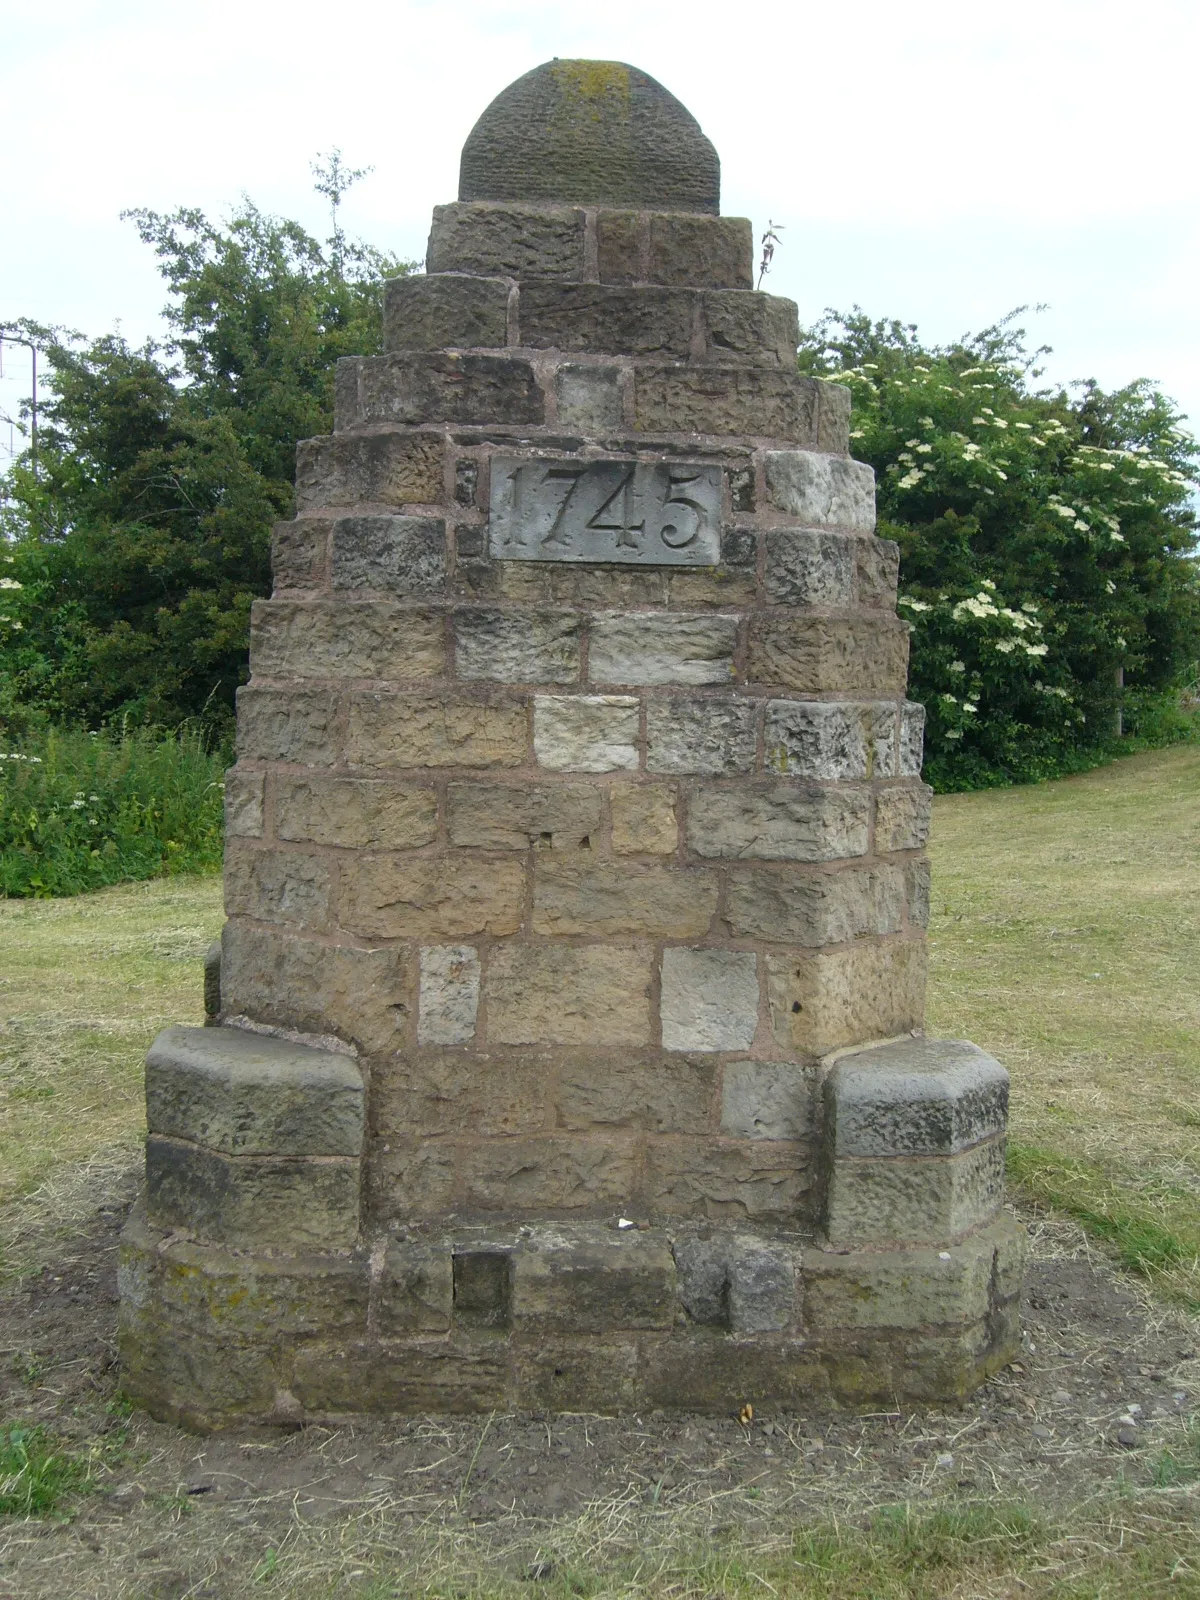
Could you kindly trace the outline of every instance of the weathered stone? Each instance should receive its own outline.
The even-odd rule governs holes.
[[[344,848],[411,849],[431,842],[437,833],[437,795],[433,789],[384,781],[280,774],[273,779],[277,836],[282,840],[313,843]]]
[[[489,277],[576,279],[584,277],[585,220],[583,210],[565,206],[534,206],[457,203],[435,207],[427,252],[427,270],[430,274],[464,273]]]
[[[817,437],[816,444],[819,451],[843,455],[848,451],[850,442],[850,420],[852,404],[852,397],[848,387],[823,379],[820,386],[820,398]]]
[[[337,431],[374,423],[428,423],[471,424],[492,423],[537,424],[544,421],[544,399],[529,360],[513,355],[408,352],[385,356],[358,358],[357,393],[352,410],[337,409]]]
[[[856,596],[859,604],[867,607],[894,610],[896,602],[899,566],[899,546],[892,540],[877,538],[858,539],[854,546],[856,573]]]
[[[868,617],[852,616],[839,618],[809,615],[769,616],[751,621],[747,671],[748,680],[808,693],[862,693],[882,695],[903,693],[907,670],[909,639],[907,626],[896,619],[879,614]]]
[[[775,700],[767,703],[764,734],[764,762],[768,770],[807,780],[844,781],[895,776],[896,764],[896,704],[888,702],[869,703]]]
[[[767,985],[774,1035],[782,1048],[815,1057],[860,1041],[887,1038],[918,1028],[922,1025],[926,971],[925,941],[892,939],[882,943],[861,941],[834,951],[766,955]]]
[[[558,854],[548,854],[535,863],[532,932],[544,935],[611,934],[640,934],[656,937],[688,937],[706,934],[717,909],[719,887],[715,873],[628,862],[584,862]]]
[[[343,865],[341,923],[360,935],[442,939],[481,934],[510,934],[521,926],[524,898],[524,866],[519,860],[476,858],[453,852],[435,856],[400,854],[363,855]]]
[[[612,210],[605,208],[597,211],[595,221],[598,273],[601,284],[626,285],[647,283],[649,219],[644,211]]]
[[[264,775],[260,772],[250,772],[234,766],[225,773],[224,788],[224,818],[226,835],[232,837],[261,838],[263,833]]]
[[[538,765],[555,770],[594,772],[636,769],[638,765],[639,703],[635,696],[597,695],[564,697],[539,695],[534,698],[534,748]]]
[[[646,716],[647,738],[647,768],[652,772],[726,776],[754,772],[757,749],[757,702],[729,697],[657,697],[647,701]]]
[[[211,943],[206,951],[203,964],[203,998],[206,1027],[215,1026],[219,1023],[221,1011],[221,966],[222,960],[220,939]]]
[[[704,857],[771,860],[825,861],[866,854],[868,839],[869,794],[861,790],[807,789],[779,783],[766,787],[721,788],[701,786],[690,796],[687,835],[689,848]]]
[[[513,1404],[527,1410],[592,1414],[628,1413],[638,1403],[641,1391],[638,1375],[638,1351],[636,1338],[607,1344],[587,1335],[577,1337],[565,1335],[514,1341],[512,1353]]]
[[[520,344],[526,348],[545,348],[568,352],[603,352],[613,355],[656,355],[686,359],[690,352],[696,295],[692,291],[661,288],[630,289],[602,284],[532,282],[522,283],[519,298]]]
[[[589,849],[600,827],[601,795],[596,788],[571,783],[535,788],[525,785],[474,783],[449,785],[447,802],[448,828],[451,844],[485,849],[524,850],[532,846],[539,849],[568,850]]]
[[[511,1324],[515,1253],[512,1248],[488,1249],[486,1240],[478,1240],[478,1248],[461,1242],[454,1252],[453,1265],[455,1320],[462,1327],[485,1328],[508,1328]]]
[[[330,523],[325,519],[301,518],[294,521],[274,523],[271,541],[271,559],[275,591],[285,591],[293,589],[305,590],[320,587],[325,580]]]
[[[514,1257],[513,1322],[518,1331],[536,1333],[603,1333],[620,1330],[670,1328],[675,1319],[675,1265],[669,1242],[661,1235],[629,1231],[616,1234],[600,1225],[537,1228]]]
[[[822,1363],[821,1352],[805,1340],[714,1337],[708,1331],[685,1337],[678,1330],[669,1335],[644,1333],[640,1339],[639,1387],[642,1406],[693,1415],[698,1410],[725,1417],[737,1416],[742,1407],[751,1399],[757,1416],[770,1416],[781,1410],[806,1414],[829,1405],[830,1382]]]
[[[533,1058],[493,1057],[456,1049],[431,1047],[399,1052],[374,1067],[372,1082],[375,1135],[389,1145],[410,1139],[463,1134],[488,1138],[536,1134],[545,1128],[547,1096],[545,1064]]]
[[[807,1193],[811,1186],[811,1156],[807,1146],[781,1141],[747,1141],[684,1138],[648,1141],[646,1152],[646,1196],[651,1214],[710,1219],[733,1218],[802,1222],[807,1216]]]
[[[763,589],[769,604],[778,605],[831,608],[847,607],[852,601],[855,552],[863,542],[843,534],[817,532],[806,529],[770,529],[765,534],[766,560]]]
[[[621,369],[615,366],[591,364],[570,364],[560,365],[555,372],[555,390],[559,425],[586,434],[601,433],[622,427],[624,411]]]
[[[730,682],[734,675],[733,657],[738,619],[732,616],[629,613],[599,613],[592,621],[588,670],[591,683],[618,685],[651,684],[699,685]]]
[[[470,508],[476,507],[478,499],[479,473],[480,464],[478,460],[471,458],[462,458],[455,461],[454,468],[454,498],[457,504]],[[460,556],[469,553],[464,547],[461,538],[456,540],[456,547]],[[460,525],[455,534],[461,533],[462,528],[470,525]],[[478,554],[482,553],[482,545],[473,553]]]
[[[779,509],[802,520],[806,526],[817,528],[843,528],[852,533],[871,534],[875,527],[875,499],[874,474],[869,466],[843,457],[804,450],[780,450],[765,453],[765,470],[768,499]]]
[[[895,933],[902,927],[905,901],[905,878],[899,867],[860,867],[834,872],[757,868],[730,874],[723,919],[733,937],[758,938],[774,943],[816,947],[873,934]]]
[[[507,1368],[505,1352],[491,1342],[436,1339],[303,1344],[296,1351],[292,1387],[298,1402],[312,1417],[418,1413],[441,1414],[496,1410],[505,1404]]]
[[[402,680],[424,679],[440,675],[445,667],[444,627],[441,616],[374,602],[342,602],[335,604],[300,604],[276,601],[256,601],[252,609],[251,664],[255,677],[330,678],[356,678]]]
[[[418,1031],[418,1043],[452,1045],[469,1043],[474,1036],[479,997],[480,967],[477,950],[469,946],[440,946],[423,946],[420,952],[420,973]]]
[[[924,705],[906,701],[902,709],[899,771],[901,776],[919,776],[922,770],[924,733],[926,715]]]
[[[994,1217],[1004,1201],[1004,1140],[994,1138],[949,1157],[837,1157],[833,1163],[825,1199],[823,1229],[831,1244],[952,1240]]]
[[[658,212],[650,214],[647,250],[646,282],[660,284],[743,290],[753,288],[753,232],[748,218],[690,216],[676,213]]]
[[[383,298],[383,348],[386,352],[505,347],[507,340],[507,312],[510,287],[508,281],[464,275],[427,273],[391,279],[385,283]]]
[[[417,1219],[443,1215],[455,1205],[457,1192],[454,1145],[446,1141],[426,1138],[392,1137],[373,1141],[368,1170],[368,1214],[384,1223],[393,1220],[408,1225]]]
[[[1004,1132],[1007,1119],[1009,1078],[1003,1066],[968,1041],[913,1039],[843,1056],[827,1079],[825,1090],[834,1156],[950,1155]]]
[[[443,443],[439,436],[429,433],[384,433],[324,436],[301,442],[297,447],[296,500],[298,510],[366,504],[401,505],[435,505],[443,499]]]
[[[519,766],[525,761],[527,741],[526,710],[522,703],[485,704],[468,701],[441,702],[400,696],[360,695],[350,705],[345,757],[351,766],[374,768],[462,767],[479,768]]]
[[[931,886],[930,865],[927,859],[919,859],[906,862],[904,870],[905,891],[908,917],[911,924],[921,927],[928,927],[930,912],[930,892]]]
[[[376,1318],[379,1333],[384,1337],[408,1334],[449,1332],[454,1301],[451,1249],[408,1240],[399,1240],[388,1243],[377,1288]]]
[[[368,516],[337,519],[332,526],[331,579],[334,590],[380,589],[397,596],[419,596],[440,593],[445,583],[445,523],[439,519],[401,516]]]
[[[721,1131],[732,1138],[806,1140],[813,1131],[813,1071],[793,1062],[743,1061],[726,1064],[724,1069],[721,1120]],[[768,968],[773,958],[767,955]]]
[[[259,848],[234,840],[226,842],[224,882],[226,914],[241,914],[260,920],[290,924],[315,931],[325,928],[329,918],[331,886],[330,864],[323,858],[302,851]]]
[[[230,1155],[357,1156],[361,1153],[364,1123],[364,1091],[361,1071],[348,1057],[236,1028],[171,1027],[158,1034],[146,1057],[146,1117],[150,1134],[190,1141]]]
[[[463,1159],[466,1204],[472,1209],[510,1213],[608,1209],[628,1203],[636,1172],[632,1143],[557,1137],[486,1141],[466,1148]]]
[[[661,784],[615,784],[610,790],[610,804],[612,819],[612,844],[614,852],[620,855],[637,854],[672,855],[678,847],[678,827],[675,806],[676,794],[670,786]]]
[[[719,948],[668,948],[663,951],[661,1012],[663,1047],[670,1050],[736,1051],[749,1049],[757,1030],[759,1001],[757,958],[754,952]]]
[[[572,1051],[559,1062],[555,1103],[557,1126],[569,1130],[624,1128],[648,1134],[705,1134],[713,1130],[716,1067],[710,1056],[654,1055],[647,1057],[632,1056],[628,1051],[583,1053]]]
[[[794,365],[799,336],[797,307],[793,301],[767,294],[730,291],[706,293],[703,298],[707,360]]]
[[[650,433],[762,436],[767,438],[809,440],[815,431],[816,393],[813,380],[780,369],[656,364],[638,362],[635,379],[635,412],[637,429]]]
[[[577,613],[533,611],[462,611],[455,614],[455,670],[459,678],[517,683],[572,683],[580,678],[580,618]]]
[[[877,853],[922,849],[927,843],[931,818],[932,790],[924,785],[890,787],[879,790],[876,797],[875,848]]]
[[[334,724],[337,698],[327,690],[266,689],[245,685],[237,691],[237,745],[239,758],[289,762],[313,766],[329,766],[335,761]]]
[[[651,975],[649,953],[633,947],[601,945],[575,946],[551,943],[510,944],[496,947],[490,956],[484,982],[489,1040],[502,1044],[552,1043],[615,1046],[648,1044],[650,1031],[649,991]]]

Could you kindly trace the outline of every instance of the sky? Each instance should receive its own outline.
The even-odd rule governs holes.
[[[346,231],[409,258],[422,258],[432,206],[456,197],[459,149],[480,111],[509,82],[552,56],[627,60],[654,75],[689,107],[722,156],[723,212],[779,225],[781,244],[765,287],[796,300],[805,324],[831,306],[914,323],[936,343],[988,325],[1023,303],[1034,343],[1052,345],[1047,380],[1095,378],[1107,388],[1149,376],[1171,395],[1200,432],[1200,181],[1195,116],[1200,4],[1189,0],[1006,0],[1002,6],[971,0],[860,0],[838,6],[762,0],[753,6],[648,0],[536,3],[470,0],[358,0],[348,7],[300,0],[59,0],[39,6],[0,2],[0,113],[6,156],[0,215],[0,326],[21,314],[97,335],[118,326],[133,341],[162,332],[163,283],[122,209],[196,206],[219,218],[243,195],[326,234],[326,205],[311,189],[310,159],[338,145],[351,165],[374,167],[342,206]],[[28,355],[6,344],[0,390],[0,468],[7,462],[11,418],[29,389]]]

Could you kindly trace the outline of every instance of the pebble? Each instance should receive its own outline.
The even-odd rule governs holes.
[[[1052,1396],[1052,1402],[1057,1405],[1065,1405],[1071,1402],[1073,1397],[1068,1391],[1060,1389],[1054,1392]]]
[[[1116,1432],[1116,1442],[1124,1448],[1134,1448],[1138,1443],[1138,1436],[1136,1427],[1129,1425],[1121,1425]]]
[[[1035,1424],[1031,1430],[1034,1437],[1040,1440],[1050,1440],[1053,1436],[1053,1430],[1043,1424]]]
[[[935,1464],[938,1469],[951,1469],[954,1465],[954,1457],[950,1452],[937,1455]]]

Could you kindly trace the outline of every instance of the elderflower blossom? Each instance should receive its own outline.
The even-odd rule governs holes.
[[[994,645],[997,651],[1001,653],[1008,654],[1014,651],[1016,647],[1016,641],[1009,639],[994,640]]]
[[[933,450],[933,445],[929,443],[921,443],[916,446],[917,453],[931,453]]]
[[[901,489],[905,489],[913,487],[923,479],[925,473],[918,468],[912,467],[898,482],[897,487]]]
[[[1116,591],[1116,585],[1111,579],[1106,581],[1105,589],[1108,594],[1114,594]]]
[[[1042,657],[1048,654],[1049,647],[1045,643],[1031,644],[1022,641],[1022,647],[1027,655],[1034,657]]]
[[[960,660],[953,660],[949,665],[948,670],[955,673],[965,673],[966,669],[965,663]]]
[[[0,578],[0,590],[21,590],[23,586],[19,581],[9,578]]]
[[[962,704],[963,711],[969,713],[975,713],[978,709],[977,703],[964,700]]]
[[[986,592],[982,591],[977,595],[958,602],[951,612],[955,621],[962,621],[968,614],[981,619],[999,615],[999,611]]]
[[[897,604],[901,604],[916,612],[923,612],[931,609],[930,604],[908,596],[900,596]]]

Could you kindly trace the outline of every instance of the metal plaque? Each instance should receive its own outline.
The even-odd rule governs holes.
[[[720,466],[674,462],[652,463],[570,458],[492,458],[488,543],[493,559],[709,567],[719,563],[722,489]]]

